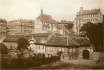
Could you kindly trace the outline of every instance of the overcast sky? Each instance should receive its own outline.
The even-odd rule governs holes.
[[[104,13],[104,0],[0,0],[0,18],[6,19],[8,21],[18,19],[30,19],[35,20],[40,14],[41,6],[43,10],[44,15],[45,14],[51,15],[51,17],[57,21],[63,20],[74,21],[74,18],[78,11],[79,11],[80,7],[82,7],[86,10],[96,9],[100,8],[103,15]]]

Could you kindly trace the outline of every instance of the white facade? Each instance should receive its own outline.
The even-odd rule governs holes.
[[[79,35],[80,33],[79,32],[81,31],[79,31],[83,25],[84,24],[88,22],[95,23],[102,23],[103,21],[103,16],[100,10],[100,9],[84,10],[83,7],[81,7],[79,12],[77,12],[77,14],[74,20],[74,26],[73,31],[77,34]]]

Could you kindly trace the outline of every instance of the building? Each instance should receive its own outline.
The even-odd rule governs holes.
[[[93,59],[93,48],[94,46],[90,44],[89,40],[87,39],[89,38],[77,36],[73,33],[71,32],[69,33],[68,33],[65,35],[64,35],[57,33],[36,33],[28,34],[25,36],[28,40],[30,44],[29,48],[35,52],[33,53],[44,53],[45,55],[45,57],[57,56],[59,52],[60,53],[61,51],[61,59],[62,61],[66,60],[79,59]]]
[[[8,22],[9,34],[19,34],[17,33],[25,34],[34,32],[34,22],[36,21],[32,20],[28,20],[24,19],[26,20],[20,19],[19,20],[15,20],[11,21]]]
[[[12,49],[16,50],[18,45],[18,39],[22,37],[25,37],[23,36],[25,35],[21,34],[16,35],[18,34],[14,35],[8,35],[3,41],[3,42],[7,47],[8,49]]]
[[[35,30],[34,28],[35,33],[45,33],[56,32],[57,30],[56,25],[56,21],[53,19],[52,18],[50,15],[44,14],[43,13],[43,9],[41,9],[41,15],[40,13],[39,17],[37,17],[35,21],[35,26],[34,24],[35,28]]]
[[[71,29],[72,27],[73,29],[73,22],[71,21],[62,20],[59,22],[57,22],[57,32],[61,34],[65,34],[65,33],[70,31]]]
[[[100,10],[100,9],[84,10],[83,7],[81,7],[79,11],[78,13],[77,11],[77,14],[74,20],[74,32],[79,35],[80,33],[80,31],[79,31],[83,25],[84,24],[88,22],[94,23],[94,24],[98,23],[102,23],[103,21],[103,16]]]
[[[48,38],[51,34],[52,33],[33,33],[29,34],[25,35],[25,36],[29,42],[30,44],[29,48],[36,53],[45,53],[45,44]]]
[[[0,39],[2,39],[6,37],[7,35],[7,21],[5,19],[1,19],[0,17]]]

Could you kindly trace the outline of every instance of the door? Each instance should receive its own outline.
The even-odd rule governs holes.
[[[87,50],[83,50],[83,59],[89,59],[89,51]]]

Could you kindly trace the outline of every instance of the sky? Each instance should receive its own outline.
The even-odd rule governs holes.
[[[40,15],[41,8],[43,9],[43,13],[48,15],[52,15],[50,16],[57,21],[65,20],[70,21],[74,21],[74,19],[77,13],[80,9],[80,7],[83,7],[84,9],[85,10],[98,9],[100,8],[103,15],[104,15],[104,8],[103,10],[104,4],[104,0],[0,0],[0,18],[5,19],[8,21],[19,19],[23,19],[34,20]]]

